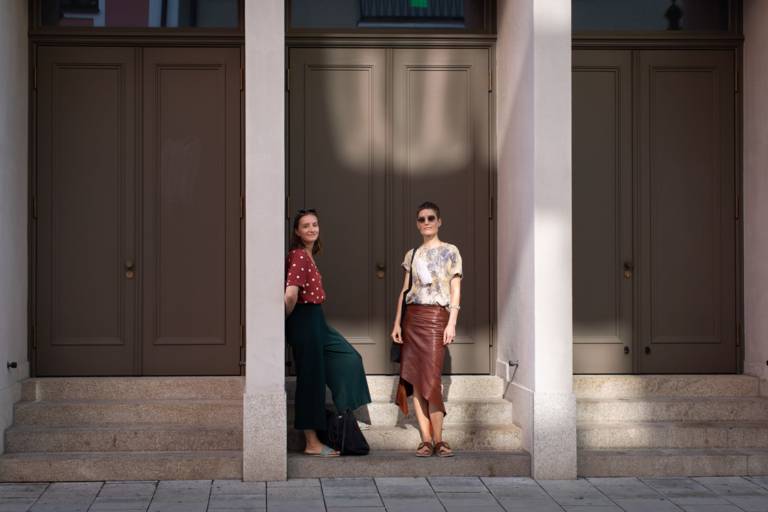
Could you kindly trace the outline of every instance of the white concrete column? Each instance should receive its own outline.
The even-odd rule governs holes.
[[[768,65],[768,2],[761,0],[744,0],[743,109],[744,114],[743,169],[744,278],[745,328],[745,372],[760,377],[763,381],[768,380],[768,283],[768,184],[768,122],[768,95]]]
[[[0,107],[0,430],[4,430],[12,423],[14,403],[20,399],[19,381],[29,376],[29,366],[27,353],[28,231],[28,75],[27,2],[23,0],[10,0],[5,2],[0,10]],[[6,362],[17,361],[18,368],[6,370]]]
[[[571,210],[571,33],[570,0],[499,0],[497,60],[498,212],[498,375],[510,378],[509,360],[520,364],[506,397],[515,403],[516,422],[524,429],[524,444],[532,456],[532,476],[541,479],[566,479],[576,477],[576,412],[572,384],[572,271]]]
[[[284,191],[285,173],[284,150],[284,0],[247,0],[245,4],[245,182],[246,208],[245,251],[246,377],[245,381],[243,471],[244,480],[281,480],[287,477],[287,461],[284,326],[283,289],[284,257]]]

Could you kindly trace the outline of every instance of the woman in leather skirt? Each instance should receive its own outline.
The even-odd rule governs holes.
[[[421,437],[421,441],[415,455],[423,457],[435,454],[442,457],[454,456],[450,445],[442,439],[443,420],[446,412],[442,397],[441,377],[446,346],[454,341],[459,308],[462,262],[459,250],[453,245],[441,241],[437,235],[442,223],[439,206],[427,201],[417,208],[416,225],[423,239],[421,246],[406,253],[403,263],[405,271],[404,285],[398,301],[397,314],[391,336],[394,342],[402,344],[401,355],[400,378],[395,402],[404,414],[408,414],[407,396],[412,394]],[[401,307],[403,299],[407,305],[401,330]],[[413,274],[411,290],[405,295],[411,278]]]
[[[361,356],[341,334],[327,324],[321,305],[326,299],[321,276],[313,257],[320,251],[318,214],[313,210],[299,210],[295,217],[291,248],[286,259],[286,288],[284,297],[286,313],[286,338],[292,349],[297,375],[294,428],[304,431],[306,443],[305,454],[326,457],[337,457],[340,453],[321,443],[316,430],[326,430],[326,417],[325,408],[326,386],[331,390],[334,403],[338,411],[353,410],[371,401],[365,373]]]

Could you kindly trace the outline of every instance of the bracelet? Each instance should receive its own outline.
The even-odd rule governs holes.
[[[457,310],[457,311],[461,309],[459,305],[449,305],[447,309],[452,310]]]

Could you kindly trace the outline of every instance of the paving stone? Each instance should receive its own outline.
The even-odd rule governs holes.
[[[658,492],[641,481],[636,478],[627,477],[625,478],[590,478],[586,480],[612,500],[621,499],[638,499],[659,500],[664,498]]]
[[[720,504],[727,505],[728,502],[691,478],[646,478],[642,480],[665,496],[673,502],[679,505],[699,505]]]
[[[442,492],[437,495],[447,512],[461,512],[465,511],[482,512],[503,512],[503,508],[490,493],[444,492]]]
[[[564,507],[564,510],[568,512],[623,512],[622,509],[615,505],[608,506],[570,506]]]
[[[670,501],[660,497],[656,498],[644,498],[614,499],[613,501],[626,512],[679,512],[683,510]]]
[[[740,477],[701,477],[692,479],[716,494],[726,497],[733,496],[768,496],[768,490],[764,489],[758,485],[750,481]]]
[[[155,494],[156,488],[156,483],[105,483],[98,494],[99,498],[106,497],[151,497]]]
[[[480,479],[486,486],[496,497],[503,498],[514,498],[534,501],[551,499],[544,489],[534,480],[529,478],[515,477],[486,477]]]
[[[50,484],[44,483],[39,484],[0,484],[0,500],[4,500],[7,498],[32,498],[37,499],[47,488]]]
[[[209,508],[218,509],[233,509],[237,510],[257,508],[258,509],[264,509],[267,505],[267,499],[265,494],[257,494],[253,495],[241,494],[237,494],[225,495],[220,494],[216,495],[212,495],[209,501]]]
[[[208,504],[207,502],[193,502],[171,503],[166,503],[153,501],[149,507],[148,512],[206,512]]]
[[[314,478],[299,478],[295,479],[290,479],[283,481],[276,481],[267,483],[267,488],[269,489],[273,488],[296,487],[320,487],[320,479]]]
[[[325,495],[325,499],[324,499],[326,507],[343,508],[351,507],[360,508],[374,508],[381,507],[384,505],[378,493],[370,493],[366,494],[354,494],[334,496]]]
[[[768,497],[764,496],[727,496],[726,498],[729,502],[746,512],[768,512]]]
[[[611,505],[607,506],[567,506],[563,508],[567,512],[623,512],[622,509],[615,505]]]
[[[683,505],[682,508],[687,512],[744,512],[737,507],[733,505],[713,504],[700,504],[698,505]]]
[[[564,507],[610,507],[614,504],[596,488],[590,484],[587,480],[579,479],[581,480],[561,480],[543,481],[538,482],[552,498]]]
[[[27,512],[32,505],[35,501],[35,499],[25,498],[6,498],[2,497],[4,498],[0,498],[0,512]]]
[[[378,495],[378,490],[373,478],[362,477],[360,478],[324,478],[321,481],[324,496],[341,496],[349,494],[363,494],[374,493]]]
[[[429,477],[428,480],[435,492],[468,493],[489,493],[488,489],[478,477]]]
[[[146,497],[97,497],[89,509],[89,512],[132,511],[146,511],[150,504],[151,500],[151,496]]]
[[[266,494],[266,482],[245,482],[237,480],[215,480],[212,485],[212,495],[225,494],[229,495],[242,494],[249,495]]]
[[[538,499],[522,498],[524,499],[507,497],[505,498],[499,498],[499,501],[504,510],[508,512],[562,512],[564,509],[551,498],[542,498]]]
[[[386,509],[382,507],[365,507],[361,508],[355,507],[347,507],[341,508],[327,507],[327,512],[386,512]]]
[[[384,498],[385,505],[387,512],[445,512],[445,508],[435,496],[429,497],[398,497]]]

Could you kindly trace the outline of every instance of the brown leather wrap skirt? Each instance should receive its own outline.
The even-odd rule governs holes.
[[[401,355],[400,378],[395,402],[400,408],[404,415],[408,414],[407,396],[412,395],[414,391],[419,395],[424,397],[432,404],[436,405],[445,415],[445,409],[442,398],[441,377],[444,359],[445,347],[443,343],[443,334],[449,318],[448,310],[440,306],[409,304],[406,309],[406,315],[402,331],[403,342]]]

